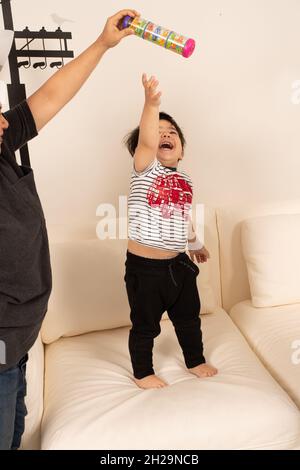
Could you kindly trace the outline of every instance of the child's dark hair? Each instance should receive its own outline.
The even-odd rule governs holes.
[[[138,126],[125,137],[124,142],[129,152],[133,157],[138,144],[139,136],[139,126]],[[165,120],[169,122],[174,126],[178,133],[179,137],[180,138],[183,150],[186,144],[186,142],[185,138],[181,129],[176,122],[171,116],[164,112],[160,112],[159,115],[159,120]]]

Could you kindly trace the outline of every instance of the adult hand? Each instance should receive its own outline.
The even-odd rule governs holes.
[[[104,28],[98,39],[98,42],[104,45],[105,48],[111,48],[115,46],[125,37],[134,34],[133,30],[129,27],[122,30],[120,30],[118,26],[123,18],[128,15],[134,18],[141,15],[135,10],[129,10],[125,9],[120,11],[114,15],[108,18]]]

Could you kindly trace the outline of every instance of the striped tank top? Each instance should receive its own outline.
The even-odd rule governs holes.
[[[179,172],[176,168],[166,167],[161,164],[156,158],[146,169],[141,172],[136,172],[133,165],[131,177],[130,190],[130,195],[128,201],[129,233],[129,239],[151,247],[181,252],[185,251],[188,239],[188,234],[189,216],[192,204],[193,190],[192,182],[189,176],[183,172]]]

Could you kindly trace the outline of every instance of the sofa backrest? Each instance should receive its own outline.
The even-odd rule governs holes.
[[[127,240],[112,239],[99,240],[96,235],[96,224],[86,225],[69,227],[53,226],[48,228],[49,235],[53,281],[53,288],[48,310],[42,329],[42,338],[44,343],[50,343],[63,336],[72,336],[95,331],[121,327],[130,325],[129,308],[124,280],[125,263]],[[200,265],[200,274],[197,279],[200,292],[202,308],[200,313],[210,313],[221,304],[220,276],[219,265],[219,243],[216,222],[216,211],[206,207],[204,224],[205,244],[211,255],[209,262]]]
[[[217,224],[220,242],[220,265],[223,308],[228,312],[237,303],[251,298],[247,269],[242,250],[241,235],[241,229],[243,221],[249,218],[274,214],[295,214],[300,213],[300,199],[296,199],[275,203],[256,204],[251,206],[225,206],[217,209]]]

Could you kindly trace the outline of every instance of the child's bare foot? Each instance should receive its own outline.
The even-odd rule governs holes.
[[[166,386],[169,385],[157,376],[155,375],[150,375],[140,379],[133,378],[135,382],[140,388],[144,389],[157,388],[161,388]]]
[[[204,363],[192,368],[187,369],[190,371],[190,372],[197,376],[201,378],[206,377],[211,377],[217,374],[218,370],[212,366]]]

